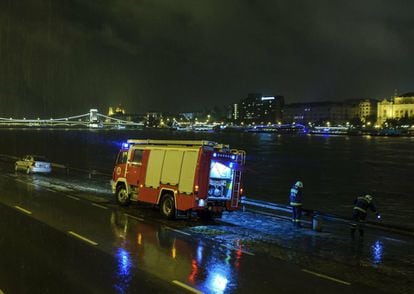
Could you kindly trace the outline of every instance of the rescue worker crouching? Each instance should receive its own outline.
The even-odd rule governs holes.
[[[302,206],[302,192],[303,184],[301,181],[297,181],[292,187],[290,190],[290,205],[292,208],[292,221],[295,227],[301,227]]]
[[[352,238],[354,238],[355,232],[358,227],[360,237],[363,237],[364,233],[364,228],[365,222],[367,215],[368,210],[375,212],[377,217],[379,218],[379,213],[378,213],[373,201],[373,197],[370,195],[364,195],[366,196],[361,196],[356,198],[354,201],[354,205],[352,217],[353,221],[350,225],[351,225],[351,234]]]

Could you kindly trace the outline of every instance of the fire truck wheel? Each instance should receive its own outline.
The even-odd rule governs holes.
[[[129,204],[130,202],[130,198],[124,185],[119,185],[116,190],[116,201],[121,205],[125,206]]]
[[[160,211],[163,216],[167,218],[171,219],[175,217],[175,210],[174,199],[172,195],[168,193],[163,196],[161,200]]]

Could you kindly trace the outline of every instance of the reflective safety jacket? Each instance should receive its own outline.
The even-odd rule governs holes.
[[[301,194],[302,194],[301,190],[295,186],[293,186],[290,191],[290,205],[293,206],[301,206],[302,204]]]
[[[361,196],[362,197],[357,197],[354,201],[354,210],[356,210],[361,211],[361,212],[366,214],[368,210],[369,209],[373,211],[373,212],[377,212],[376,208],[373,202],[372,201],[368,201],[365,197]]]

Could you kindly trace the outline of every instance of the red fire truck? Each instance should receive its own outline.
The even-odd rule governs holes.
[[[140,201],[158,205],[162,215],[168,218],[187,217],[194,211],[204,217],[220,217],[224,210],[232,211],[238,209],[242,192],[242,171],[245,161],[245,152],[241,150],[230,149],[228,145],[207,141],[175,140],[131,140],[124,144],[118,154],[113,173],[111,185],[117,201],[121,205],[127,205],[132,201]]]

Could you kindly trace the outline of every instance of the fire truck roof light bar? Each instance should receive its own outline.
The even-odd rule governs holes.
[[[228,148],[228,145],[219,144],[219,143],[211,141],[203,140],[159,140],[143,139],[145,140],[139,139],[130,139],[126,141],[129,144],[153,145],[174,145],[195,146],[208,146],[216,148]]]

